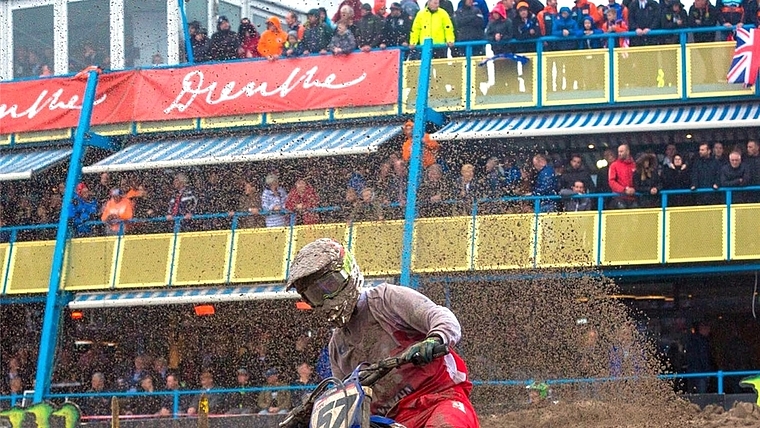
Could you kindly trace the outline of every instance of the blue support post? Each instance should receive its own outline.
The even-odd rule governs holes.
[[[726,224],[727,228],[726,229],[727,235],[726,240],[726,252],[727,250],[726,258],[727,262],[732,260],[731,253],[731,248],[732,242],[731,238],[732,230],[732,224],[731,226],[732,218],[731,214],[733,199],[733,195],[731,190],[726,190],[726,207],[727,211]]]
[[[422,55],[419,72],[415,115],[414,119],[413,140],[409,165],[407,195],[405,211],[405,220],[403,232],[403,239],[400,282],[402,286],[411,286],[412,257],[414,224],[416,216],[416,206],[417,192],[421,170],[422,152],[422,142],[425,132],[428,93],[432,59],[432,39],[427,38],[424,42],[422,48]]]
[[[682,32],[679,34],[680,54],[680,61],[681,59],[683,73],[681,73],[680,79],[681,93],[682,91],[681,100],[688,100],[687,74],[689,68],[687,62],[686,48],[687,36],[687,32]]]
[[[86,87],[79,122],[76,130],[60,215],[57,230],[56,240],[49,280],[49,285],[41,334],[34,395],[34,403],[40,403],[49,392],[58,335],[61,311],[65,299],[60,289],[62,273],[64,268],[64,258],[68,235],[69,211],[74,195],[76,186],[80,178],[85,144],[85,136],[89,130],[98,80],[98,70],[89,70]]]
[[[608,43],[608,76],[607,76],[609,85],[608,90],[609,104],[615,104],[615,91],[616,87],[615,74],[615,46],[619,40],[611,36],[607,39]]]
[[[192,64],[194,63],[192,43],[190,36],[185,8],[185,0],[177,0],[182,24],[185,41],[186,54],[188,63]]]

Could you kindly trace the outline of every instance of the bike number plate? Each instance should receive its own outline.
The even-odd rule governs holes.
[[[361,408],[361,403],[363,399],[363,391],[359,390],[355,384],[348,384],[345,389],[332,388],[324,392],[314,404],[311,415],[310,428],[334,428],[359,427],[353,423],[357,420],[357,413]]]

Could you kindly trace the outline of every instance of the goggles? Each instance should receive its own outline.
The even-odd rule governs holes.
[[[319,307],[323,305],[326,300],[333,298],[341,291],[345,288],[349,281],[349,274],[344,268],[337,271],[329,271],[313,279],[307,279],[300,284],[296,289],[303,290],[302,295],[305,300],[313,307]]]

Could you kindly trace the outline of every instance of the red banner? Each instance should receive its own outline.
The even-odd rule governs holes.
[[[256,61],[129,71],[103,74],[99,81],[92,125],[226,116],[271,112],[282,112],[358,106],[389,105],[397,102],[399,70],[398,51],[356,53],[345,56],[319,56],[271,61]],[[0,134],[5,134],[75,127],[78,121],[85,81],[72,78],[48,78],[25,81],[0,83]]]

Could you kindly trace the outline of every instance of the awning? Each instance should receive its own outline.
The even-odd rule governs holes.
[[[294,291],[286,292],[284,284],[268,284],[236,287],[232,286],[183,288],[170,288],[159,290],[133,291],[91,292],[77,293],[74,298],[68,305],[70,309],[83,309],[98,308],[187,304],[218,303],[225,302],[284,299],[298,299],[299,295]],[[369,288],[387,282],[391,282],[390,278],[374,278],[365,280],[364,287]]]
[[[37,173],[70,156],[72,151],[71,149],[60,149],[56,150],[22,151],[0,151],[0,181],[6,181],[26,179],[30,179],[33,174]]]
[[[174,140],[135,144],[93,165],[83,168],[83,173],[92,173],[219,164],[279,159],[356,154],[364,154],[375,151],[380,145],[399,134],[401,130],[400,126],[369,127],[316,130],[276,134],[258,134],[250,136],[185,140]]]
[[[546,113],[508,115],[503,115],[473,119],[463,119],[453,121],[432,135],[433,139],[441,141],[456,140],[533,137],[659,131],[687,131],[701,129],[733,127],[756,127],[760,118],[760,104],[753,104],[705,105],[643,108],[622,110]]]

